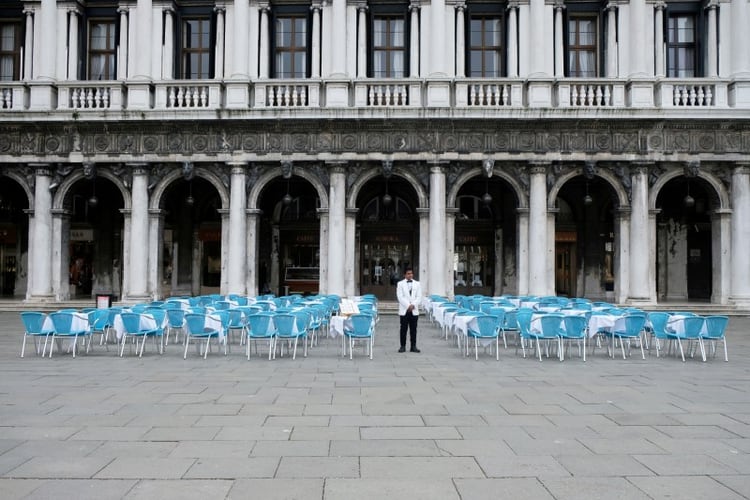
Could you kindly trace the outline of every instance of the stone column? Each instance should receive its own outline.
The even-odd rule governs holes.
[[[656,239],[655,228],[652,233],[649,222],[648,197],[648,165],[641,163],[634,166],[631,171],[631,195],[630,260],[630,288],[629,301],[636,303],[647,303],[651,301],[649,290],[651,281],[649,274],[650,262],[650,248],[654,248]]]
[[[330,185],[329,191],[328,250],[328,293],[340,295],[345,295],[345,257],[347,252],[346,243],[346,162],[328,162]]]
[[[128,24],[128,19],[129,7],[119,7],[117,11],[120,15],[119,30],[120,28],[117,58],[117,79],[123,80],[128,78],[128,33],[129,29]]]
[[[545,17],[545,0],[529,0],[529,27],[532,28],[528,38],[530,46],[529,52],[530,58],[528,66],[530,76],[538,76],[546,74],[545,61],[545,50],[548,46],[545,43],[545,30],[541,27],[544,26],[543,21]],[[533,28],[533,23],[540,23],[540,26]]]
[[[433,56],[431,57],[429,75],[442,76],[447,75],[445,60],[446,41],[445,32],[445,0],[431,0],[430,7],[430,24],[431,26],[430,49],[429,53]]]
[[[332,4],[331,11],[332,9],[332,46],[331,50],[332,64],[332,76],[346,76],[346,0],[331,0]]]
[[[556,1],[554,8],[554,69],[556,77],[561,78],[565,76],[565,62],[564,43],[563,20],[563,14],[565,7],[564,3],[561,1]]]
[[[317,0],[311,5],[312,15],[312,30],[311,53],[311,78],[320,78],[321,74],[320,70],[321,66],[321,18],[322,0]]]
[[[156,299],[164,296],[162,290],[163,264],[163,237],[164,211],[157,209],[149,209],[149,256],[151,257],[148,264],[148,288]]]
[[[654,5],[655,22],[654,49],[654,73],[656,77],[664,77],[666,74],[665,56],[664,33],[663,31],[664,27],[664,11],[666,7],[666,3],[663,1],[657,1]]]
[[[615,279],[614,299],[616,303],[622,303],[626,301],[629,294],[630,286],[630,216],[631,210],[628,208],[621,208],[616,211],[615,215],[617,225],[615,229],[613,274]]]
[[[731,273],[732,277],[731,290],[731,300],[740,307],[744,309],[750,308],[750,258],[750,224],[747,223],[750,216],[750,163],[738,163],[734,168],[732,173],[731,188],[732,209],[731,222]]]
[[[455,10],[456,14],[456,77],[465,77],[465,7],[465,3],[456,4]]]
[[[712,259],[713,263],[712,282],[712,288],[711,303],[728,304],[731,291],[731,284],[732,280],[731,271],[731,218],[732,210],[726,209],[717,209],[711,214],[712,232]]]
[[[747,49],[750,45],[750,30],[748,30],[748,19],[750,15],[747,0],[731,0],[730,6],[731,12],[731,28],[728,34],[724,33],[722,35],[731,39],[730,43],[731,49],[731,71],[729,72],[731,76],[747,78],[750,74],[750,61],[747,55]]]
[[[29,300],[52,300],[52,247],[51,243],[52,233],[52,195],[49,188],[51,171],[49,164],[30,165],[35,169],[34,206],[34,214],[33,233],[30,240],[29,251],[29,267],[33,269],[32,280],[29,288],[29,292],[27,296]]]
[[[229,266],[230,248],[230,209],[221,208],[217,210],[220,216],[221,222],[220,245],[220,294],[225,295],[229,293],[229,284],[231,271]]]
[[[68,43],[69,45],[68,56],[67,80],[75,80],[79,79],[78,69],[79,51],[78,43],[79,19],[79,12],[75,9],[69,9],[68,12],[69,27],[68,32]]]
[[[165,79],[175,79],[174,64],[174,17],[175,13],[173,8],[170,6],[163,9],[165,19],[164,36],[162,74]],[[217,36],[217,43],[218,41],[218,34]]]
[[[319,240],[320,244],[320,256],[319,271],[320,275],[319,292],[323,294],[328,292],[328,271],[329,267],[328,262],[329,250],[328,252],[329,242],[329,208],[320,208],[318,212],[320,220],[319,230],[320,236]]]
[[[643,77],[648,76],[647,63],[649,59],[646,55],[646,49],[647,45],[644,41],[647,39],[645,31],[646,27],[646,4],[645,0],[630,0],[629,7],[629,28],[628,32],[629,44],[629,53],[630,57],[629,64],[629,75]]]
[[[268,4],[260,5],[260,30],[259,53],[259,78],[264,79],[269,78],[270,37],[269,28],[269,12],[270,8]]]
[[[429,289],[422,289],[429,294],[446,295],[446,274],[448,266],[446,262],[446,178],[444,168],[446,162],[438,161],[432,161],[430,167],[430,189],[429,212]]]
[[[717,0],[711,0],[706,7],[707,13],[707,58],[706,77],[713,78],[718,76],[718,41],[717,18],[718,3]]]
[[[345,247],[345,292],[347,296],[351,296],[356,295],[356,270],[357,266],[355,257],[356,253],[356,220],[358,208],[346,208]]]
[[[40,30],[35,32],[35,46],[39,51],[40,56],[39,65],[35,65],[35,78],[47,80],[55,80],[55,73],[57,65],[56,55],[56,50],[58,46],[57,37],[57,11],[56,0],[41,0],[39,15],[40,19]]]
[[[358,17],[358,23],[357,56],[357,78],[365,78],[367,75],[367,18],[366,14],[367,10],[367,5],[361,5],[357,7]]]
[[[26,8],[22,11],[25,16],[25,38],[24,45],[23,80],[27,81],[33,79],[33,56],[36,51],[34,47],[34,10],[31,8]]]
[[[419,269],[419,273],[416,277],[420,283],[423,290],[430,290],[431,284],[429,278],[429,257],[428,253],[430,236],[429,231],[430,226],[429,221],[430,208],[420,208],[416,209],[419,219]]]
[[[223,6],[217,6],[213,8],[216,13],[216,36],[215,59],[215,79],[224,79],[225,55],[225,14],[226,8]]]
[[[517,235],[518,247],[516,260],[517,276],[517,295],[529,295],[529,208],[519,208],[517,211],[517,226],[518,224]]]
[[[617,5],[614,3],[608,3],[606,7],[607,17],[607,38],[606,42],[607,46],[606,75],[609,78],[616,78],[618,74],[617,33]]]
[[[56,252],[52,252],[51,273],[51,280],[52,294],[55,300],[70,300],[70,294],[69,272],[70,260],[70,211],[63,209],[51,209],[51,215],[52,223],[51,248],[60,250]]]
[[[136,13],[137,20],[136,27],[137,31],[136,40],[136,54],[133,58],[135,69],[134,78],[149,80],[152,78],[151,71],[151,66],[153,46],[152,35],[153,14],[152,9],[152,0],[137,0]]]
[[[511,0],[508,4],[508,28],[507,51],[507,60],[508,78],[518,78],[518,0]]]
[[[456,214],[460,211],[456,208],[446,208],[446,260],[447,264],[446,269],[446,292],[447,296],[453,298],[455,295],[454,258],[455,260],[455,226]]]
[[[250,42],[250,33],[255,31],[249,22],[249,5],[248,0],[235,0],[233,14],[233,33],[232,31],[233,43],[231,48],[232,54],[232,64],[230,73],[232,78],[248,78],[248,66],[249,60],[248,53]]]
[[[548,162],[529,162],[530,178],[528,240],[529,286],[529,294],[536,295],[547,295],[547,253],[548,249],[547,230],[547,193],[546,176],[549,164]]]
[[[419,3],[412,2],[409,7],[411,16],[410,27],[410,63],[409,78],[419,78],[420,56],[420,40],[419,17],[419,11],[420,7]]]
[[[229,217],[228,252],[228,286],[227,293],[242,295],[246,294],[246,280],[247,270],[246,266],[247,254],[247,244],[246,185],[246,172],[247,164],[243,162],[227,163],[231,168],[231,175]]]
[[[260,228],[260,218],[262,211],[254,208],[246,209],[246,246],[247,250],[246,255],[246,267],[247,271],[246,280],[246,291],[248,295],[253,296],[260,294],[260,289],[264,284],[258,282],[258,261],[259,245],[258,232]]]
[[[149,291],[147,287],[147,273],[149,258],[149,233],[148,229],[149,223],[148,206],[149,202],[148,185],[148,165],[144,163],[134,163],[128,165],[132,170],[132,199],[130,235],[129,288],[125,294],[128,300],[140,301],[149,299]]]

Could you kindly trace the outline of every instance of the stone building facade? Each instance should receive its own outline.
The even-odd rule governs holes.
[[[130,300],[208,293],[374,293],[385,300],[395,296],[394,282],[412,265],[428,294],[564,294],[643,305],[667,301],[703,301],[750,309],[750,69],[748,0],[688,2],[459,1],[455,0],[266,2],[254,0],[11,0],[0,6],[0,251],[2,294],[37,301],[57,301],[108,293]]]

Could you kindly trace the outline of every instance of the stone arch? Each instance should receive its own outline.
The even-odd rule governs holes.
[[[182,170],[178,168],[173,169],[159,181],[153,190],[149,200],[150,209],[160,209],[161,201],[170,184],[182,177]],[[221,201],[221,205],[223,209],[229,209],[229,195],[228,190],[224,185],[221,179],[215,174],[209,170],[196,165],[194,171],[194,175],[202,178],[208,181],[217,191]]]
[[[720,205],[717,209],[722,210],[727,210],[731,209],[730,196],[726,188],[719,178],[710,172],[703,170],[699,170],[697,177],[707,182],[714,190]],[[679,167],[667,172],[658,178],[649,191],[649,198],[648,202],[650,211],[656,209],[656,201],[661,190],[670,180],[684,176],[684,170]]]
[[[18,183],[23,190],[26,195],[29,205],[30,210],[34,208],[34,194],[31,189],[26,178],[14,170],[8,170],[2,172],[1,177],[3,175],[7,177],[12,179]]]
[[[83,169],[77,169],[64,179],[58,187],[54,196],[52,206],[53,209],[64,209],[64,199],[74,184],[85,177],[83,173]],[[125,186],[122,180],[107,168],[97,168],[96,177],[104,178],[111,181],[120,192],[123,199],[123,208],[127,210],[131,208],[132,204],[132,200],[130,192]]]
[[[622,185],[617,178],[609,169],[603,168],[598,168],[595,175],[608,183],[612,187],[616,194],[619,207],[625,207],[629,205],[628,195]],[[559,192],[566,183],[573,178],[578,176],[583,175],[583,167],[579,167],[559,176],[556,180],[553,186],[549,191],[548,196],[547,206],[551,208],[555,207],[557,197]]]
[[[429,196],[419,180],[414,174],[403,168],[398,167],[394,167],[392,175],[398,176],[408,181],[415,191],[417,195],[419,204],[418,208],[425,208],[429,207]],[[356,208],[356,200],[363,186],[370,180],[382,174],[380,167],[374,166],[361,174],[356,180],[351,187],[347,199],[347,208]]]
[[[282,177],[281,171],[275,168],[271,168],[260,176],[250,189],[248,193],[247,208],[257,208],[257,204],[261,193],[270,182],[278,177]],[[298,176],[308,181],[314,188],[318,195],[320,202],[320,209],[328,209],[328,194],[325,187],[318,177],[308,170],[301,167],[295,168],[292,172],[293,176]]]
[[[447,208],[454,208],[460,188],[470,179],[477,176],[481,176],[485,173],[481,166],[468,169],[459,175],[449,192],[447,198]],[[518,181],[512,177],[505,171],[500,168],[495,168],[493,172],[493,177],[497,177],[505,181],[510,185],[518,200],[518,208],[527,208],[527,197],[524,190]]]

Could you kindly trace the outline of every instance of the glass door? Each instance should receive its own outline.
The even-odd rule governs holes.
[[[372,293],[382,300],[396,300],[396,284],[402,279],[406,268],[413,266],[413,246],[410,235],[406,233],[396,234],[385,234],[377,233],[373,234],[363,235],[361,253],[361,290],[362,294]]]

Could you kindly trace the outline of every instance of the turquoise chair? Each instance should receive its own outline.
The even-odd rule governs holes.
[[[19,357],[24,358],[27,337],[32,337],[34,340],[36,354],[39,355],[39,345],[43,336],[44,338],[44,345],[41,352],[43,358],[45,354],[49,336],[54,332],[54,328],[43,326],[48,316],[43,312],[29,311],[27,312],[21,312],[21,319],[24,326],[24,333],[21,353]]]
[[[206,327],[206,314],[200,313],[187,313],[185,316],[185,321],[186,333],[184,354],[182,359],[186,359],[187,353],[191,339],[195,339],[198,341],[199,353],[200,355],[200,341],[205,339],[205,346],[203,352],[204,359],[206,359],[209,349],[211,340],[215,339],[219,341],[221,334],[221,329]]]
[[[73,358],[75,358],[78,347],[78,338],[81,337],[83,342],[86,346],[86,352],[88,353],[91,342],[91,331],[89,326],[83,327],[73,326],[80,321],[74,317],[74,313],[70,312],[56,312],[50,314],[50,318],[53,324],[53,328],[49,356],[51,359],[55,344],[55,340],[60,341],[64,338],[72,339],[72,350]],[[90,338],[87,344],[86,337]]]
[[[269,341],[269,354],[268,359],[271,360],[275,347],[276,329],[272,313],[264,312],[256,312],[258,313],[248,315],[245,327],[246,340],[247,344],[247,359],[250,360],[251,341],[256,345],[256,353],[258,353],[257,346],[257,342],[265,340]]]
[[[624,315],[622,319],[623,325],[619,325],[619,320],[612,332],[612,356],[614,359],[615,345],[615,341],[619,338],[623,359],[627,359],[624,347],[625,342],[627,339],[630,346],[630,340],[638,339],[642,355],[642,359],[645,359],[643,332],[646,321],[646,317],[645,313],[629,313]]]
[[[569,345],[571,341],[576,340],[579,350],[579,356],[582,356],[583,361],[586,362],[586,342],[588,334],[587,333],[587,317],[582,315],[566,315],[563,319],[564,328],[560,331],[561,339],[563,349],[561,357],[561,360],[564,360],[565,352],[565,345]],[[581,340],[583,345],[581,350]]]
[[[273,318],[276,328],[276,346],[281,340],[280,354],[283,358],[283,341],[290,343],[293,341],[294,345],[293,350],[293,359],[296,359],[296,351],[300,337],[304,340],[304,356],[307,357],[307,336],[306,325],[298,325],[297,315],[292,313],[276,313]],[[275,359],[275,350],[274,357]]]
[[[156,322],[156,327],[150,328],[141,326],[148,321],[143,318],[144,313],[122,312],[121,317],[123,325],[123,333],[121,341],[120,357],[122,357],[124,352],[124,348],[128,338],[132,340],[136,347],[136,351],[141,358],[144,351],[146,338],[150,337],[154,339],[155,345],[157,345],[159,354],[163,353],[163,329],[160,323]],[[138,347],[138,339],[141,339],[140,350]]]
[[[351,324],[351,328],[344,327],[344,335],[349,341],[349,352],[350,360],[353,359],[353,346],[356,341],[363,340],[368,347],[369,354],[369,358],[373,360],[374,333],[375,323],[373,315],[364,313],[356,314],[349,317]]]
[[[728,355],[725,331],[730,319],[726,316],[713,315],[705,317],[705,331],[701,331],[700,335],[702,340],[710,342],[712,349],[713,355],[715,358],[716,350],[716,342],[720,340],[723,344],[725,357],[725,362],[728,362]]]
[[[499,333],[503,320],[496,316],[490,315],[483,315],[477,317],[470,322],[467,331],[466,354],[468,357],[468,339],[473,338],[475,350],[475,360],[478,360],[478,345],[480,340],[490,340],[494,339],[496,355],[496,360],[499,360]],[[476,328],[472,328],[472,324],[476,324]]]

